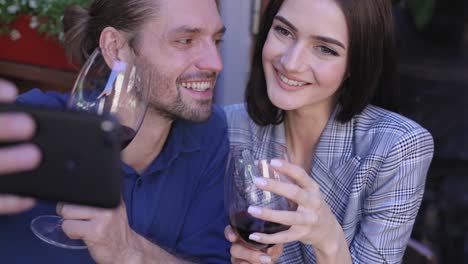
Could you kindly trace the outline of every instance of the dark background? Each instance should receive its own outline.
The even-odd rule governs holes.
[[[415,14],[404,1],[394,1],[395,18],[397,22],[399,57],[398,71],[399,75],[399,93],[400,113],[416,121],[429,130],[434,137],[435,147],[434,159],[429,171],[424,199],[411,237],[428,246],[436,256],[439,263],[468,263],[468,100],[468,0],[436,0],[430,20],[424,27],[417,27],[414,20]],[[406,259],[405,263],[415,263]]]

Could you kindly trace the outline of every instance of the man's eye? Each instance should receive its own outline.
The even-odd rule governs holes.
[[[216,46],[217,45],[221,44],[224,40],[223,38],[222,38],[218,39],[215,39]]]
[[[176,41],[177,43],[185,45],[188,45],[192,43],[192,39],[180,39]]]

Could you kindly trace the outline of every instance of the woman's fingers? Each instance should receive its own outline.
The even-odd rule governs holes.
[[[295,182],[296,184],[305,189],[319,189],[318,185],[302,167],[293,164],[283,160],[274,159],[269,164],[278,172],[287,176]]]
[[[242,261],[246,262],[247,263],[255,263],[268,264],[272,263],[272,257],[259,250],[255,250],[248,248],[241,243],[236,243],[231,246],[230,252],[234,263],[242,263]]]
[[[308,203],[310,196],[308,192],[299,186],[292,183],[287,183],[269,179],[259,177],[254,179],[256,186],[263,190],[271,192],[278,195],[286,198],[298,204],[298,205]]]
[[[275,210],[253,206],[248,207],[248,213],[257,218],[267,221],[281,224],[289,226],[296,225],[303,225],[312,223],[316,221],[317,217],[313,212],[309,212],[306,217],[302,212],[292,211]]]
[[[233,243],[237,241],[238,239],[238,237],[232,229],[233,228],[229,225],[227,226],[226,227],[224,231],[225,237],[229,242]]]
[[[259,243],[266,244],[273,244],[286,243],[294,241],[297,241],[298,237],[298,236],[294,230],[288,229],[290,230],[287,230],[271,234],[257,233],[252,233],[248,238]]]

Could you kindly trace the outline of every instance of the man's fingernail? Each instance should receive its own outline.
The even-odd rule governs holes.
[[[271,258],[269,256],[263,255],[261,256],[260,257],[260,262],[263,264],[270,264],[271,262]]]
[[[25,165],[29,168],[32,169],[36,168],[39,164],[41,160],[41,152],[37,146],[30,144],[24,144],[26,145],[22,145],[17,148],[18,151],[22,151],[20,156],[18,156],[17,162],[18,162],[23,165]]]
[[[284,164],[279,160],[277,159],[273,159],[272,161],[271,159],[270,165],[274,166],[275,167],[280,167]]]
[[[11,124],[11,128],[18,133],[24,135],[28,135],[32,136],[34,128],[34,121],[31,117],[21,113],[16,114],[17,113],[13,114],[14,120]]]
[[[63,207],[63,203],[59,203],[61,202],[57,203],[56,208],[56,213],[60,215]]]

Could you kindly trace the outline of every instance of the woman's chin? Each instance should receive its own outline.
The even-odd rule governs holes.
[[[285,98],[287,97],[280,98],[270,97],[270,101],[271,101],[273,105],[280,109],[285,111],[294,110],[298,108],[297,102],[291,98]]]

